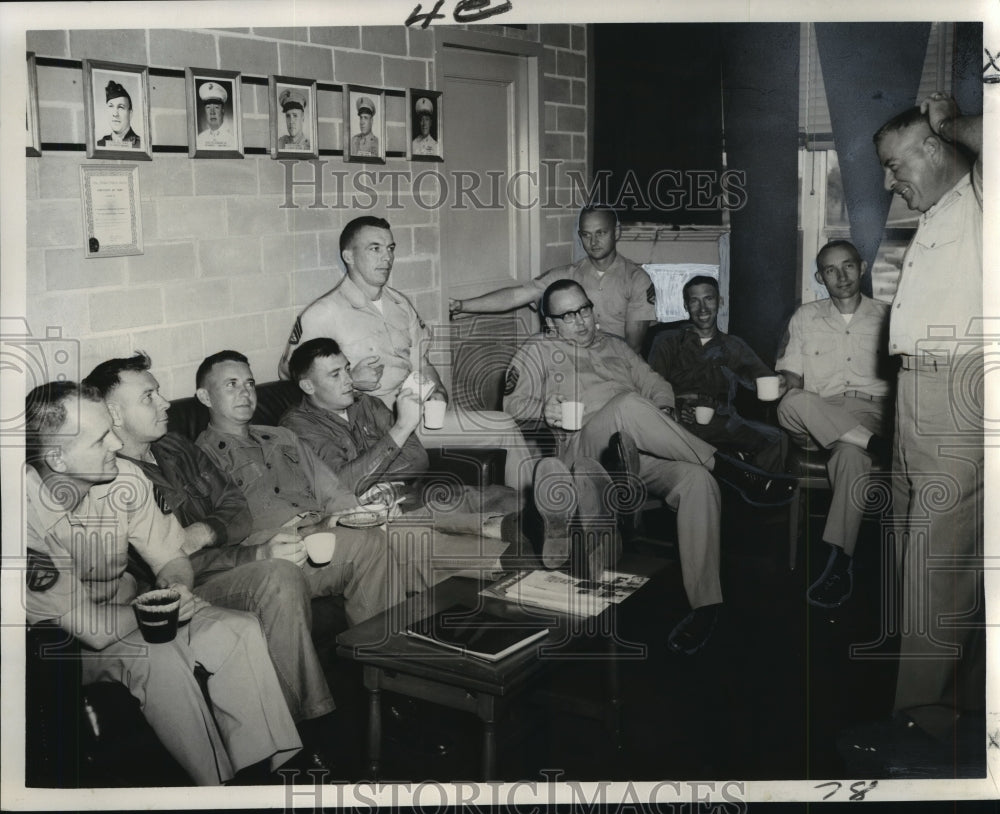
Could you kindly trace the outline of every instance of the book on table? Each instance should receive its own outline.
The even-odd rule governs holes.
[[[519,650],[546,636],[548,632],[548,626],[529,620],[509,619],[480,609],[474,610],[455,604],[428,617],[407,624],[406,635],[471,656],[493,662]]]
[[[537,570],[513,573],[482,589],[480,594],[513,602],[584,617],[598,615],[613,604],[618,604],[648,582],[648,577],[620,572],[603,571],[599,579],[593,580],[574,576],[558,571]]]

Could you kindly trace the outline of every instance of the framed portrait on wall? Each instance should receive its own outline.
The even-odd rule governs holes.
[[[317,88],[315,80],[272,75],[269,79],[270,149],[273,158],[318,158],[318,139]]]
[[[190,68],[185,68],[188,133],[188,157],[244,158],[242,130],[240,72]]]
[[[86,154],[88,158],[113,158],[151,160],[151,136],[148,73],[148,67],[83,59],[84,104],[86,135]]]
[[[442,118],[442,92],[410,88],[407,94],[407,131],[409,135],[409,143],[408,158],[415,161],[443,161]]]
[[[385,119],[385,102],[384,91],[377,88],[354,85],[346,85],[343,92],[344,108],[343,114],[344,128],[344,160],[350,162],[385,163],[386,126]]]
[[[27,52],[26,141],[26,157],[37,157],[41,155],[41,146],[39,126],[39,117],[37,71],[34,52]]]

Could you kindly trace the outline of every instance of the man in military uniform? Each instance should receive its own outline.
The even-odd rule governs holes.
[[[825,448],[831,452],[826,466],[833,493],[822,538],[830,548],[824,569],[806,593],[809,603],[824,608],[837,608],[849,598],[853,589],[853,557],[864,510],[856,496],[855,484],[868,478],[875,458],[887,464],[890,453],[889,435],[890,385],[885,368],[888,306],[861,293],[861,282],[868,269],[854,245],[844,239],[827,242],[817,254],[815,278],[826,286],[829,298],[802,304],[790,319],[776,366],[789,390],[778,406],[778,420],[798,445],[808,449]]]
[[[774,375],[774,371],[767,367],[742,339],[718,330],[720,298],[717,279],[706,275],[696,275],[686,282],[682,291],[684,306],[690,318],[689,324],[657,334],[648,357],[649,365],[674,387],[678,406],[678,417],[688,430],[704,440],[728,451],[741,453],[742,457],[765,471],[783,472],[787,438],[778,428],[746,419],[739,414],[734,403],[739,387],[755,389],[757,377]],[[715,411],[709,422],[703,425],[696,422],[695,409],[699,405],[712,406]]]
[[[431,134],[431,129],[434,109],[432,101],[426,97],[420,97],[415,104],[415,112],[418,122],[419,135],[412,140],[412,154],[417,155],[438,155],[438,143]]]
[[[133,110],[131,97],[122,85],[110,79],[105,88],[106,104],[110,117],[111,133],[104,136],[97,141],[97,146],[104,147],[130,148],[136,149],[141,147],[141,139],[130,126]]]
[[[373,216],[362,216],[349,222],[340,235],[340,253],[347,272],[334,288],[310,304],[297,318],[279,365],[279,377],[288,379],[290,357],[300,344],[322,336],[334,339],[351,365],[353,387],[381,399],[391,410],[410,372],[416,371],[432,381],[435,387],[429,398],[447,401],[447,393],[429,356],[432,334],[407,297],[388,284],[394,261],[395,243],[389,222]],[[441,429],[427,431],[421,426],[415,431],[426,447],[457,446],[500,447],[506,448],[505,484],[517,488],[528,485],[532,479],[531,460],[523,437],[511,417],[499,411],[469,411],[449,406]]]
[[[633,351],[640,352],[647,328],[656,319],[654,288],[648,275],[643,268],[618,253],[616,245],[622,234],[616,211],[607,207],[587,206],[580,211],[578,234],[587,256],[576,263],[551,269],[536,279],[520,285],[503,288],[480,296],[464,300],[450,299],[449,310],[452,317],[465,313],[497,313],[536,303],[548,284],[561,279],[571,279],[581,284],[593,306],[596,320],[601,330],[606,333],[622,337]]]
[[[542,419],[556,429],[561,458],[568,463],[583,457],[600,460],[607,454],[613,434],[623,437],[627,472],[677,511],[678,544],[684,586],[692,611],[669,633],[668,646],[676,653],[692,654],[704,646],[712,632],[722,601],[719,568],[721,497],[716,478],[734,486],[748,502],[758,505],[777,505],[787,502],[794,492],[794,479],[772,476],[718,452],[716,448],[687,431],[674,417],[674,393],[669,383],[656,373],[620,339],[597,329],[593,306],[581,284],[564,278],[548,286],[540,301],[548,332],[529,339],[516,352],[508,369],[503,410],[521,421]],[[584,404],[581,430],[563,431],[562,403],[570,400]]]
[[[220,84],[213,81],[202,83],[198,91],[198,96],[202,104],[205,126],[197,135],[197,147],[209,149],[236,148],[235,136],[231,124],[225,120],[225,106],[228,100],[228,91]]]
[[[36,387],[26,398],[26,436],[28,467],[25,474],[27,571],[26,618],[32,624],[51,619],[87,647],[86,657],[81,659],[83,682],[114,681],[124,684],[138,701],[143,714],[165,747],[199,786],[227,782],[240,770],[266,759],[274,770],[302,747],[283,695],[258,621],[253,615],[212,606],[192,594],[192,566],[187,556],[195,547],[173,515],[160,512],[152,484],[135,464],[115,457],[122,445],[112,428],[111,416],[95,388],[60,381]],[[171,642],[147,645],[143,640],[130,604],[137,594],[136,580],[125,570],[130,546],[152,570],[159,585],[173,588],[181,597],[179,618],[186,626]],[[198,664],[209,673],[208,700],[195,671]]]
[[[278,138],[278,149],[292,150],[311,151],[311,142],[305,130],[306,109],[308,102],[306,91],[296,88],[285,88],[279,95],[278,102],[284,114],[288,133]]]
[[[352,136],[350,152],[352,156],[378,157],[380,153],[379,148],[379,139],[372,132],[372,123],[376,110],[374,102],[368,97],[362,96],[356,101],[360,132]]]
[[[123,444],[117,456],[141,468],[151,482],[161,507],[179,520],[191,545],[204,546],[190,556],[194,572],[194,593],[213,604],[254,613],[260,619],[289,709],[297,721],[317,718],[331,711],[334,706],[311,637],[311,595],[302,570],[286,560],[264,556],[275,548],[243,544],[252,529],[252,516],[245,497],[231,477],[217,468],[210,458],[182,434],[167,431],[167,414],[171,404],[159,393],[159,384],[150,371],[151,359],[141,352],[130,358],[110,359],[98,365],[84,381],[100,390],[111,414],[115,433]],[[278,533],[278,542],[297,542],[297,533],[287,530]]]

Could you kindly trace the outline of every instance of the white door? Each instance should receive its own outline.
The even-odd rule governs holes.
[[[529,72],[537,69],[537,60],[528,56],[493,52],[446,44],[438,48],[440,87],[443,91],[443,172],[452,188],[440,216],[442,313],[446,315],[448,298],[464,299],[537,276],[540,255],[538,205],[530,206],[539,189],[526,175],[538,171],[537,82],[533,82]],[[498,397],[503,370],[516,345],[534,328],[535,318],[523,310],[512,314],[456,320],[451,326],[451,390],[459,405],[482,408]]]

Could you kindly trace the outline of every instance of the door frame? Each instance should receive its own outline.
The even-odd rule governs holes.
[[[526,281],[542,274],[541,263],[542,257],[541,204],[544,194],[541,175],[542,124],[544,120],[544,105],[541,92],[541,68],[543,63],[544,47],[538,42],[509,39],[461,29],[435,28],[435,87],[441,91],[445,84],[443,50],[449,48],[471,51],[482,51],[517,57],[525,59],[527,84],[526,116],[516,135],[516,151],[525,157],[524,165],[518,167],[534,174],[537,205],[516,211],[515,216],[517,234],[528,241],[527,259],[528,263],[527,273],[520,269],[517,279]],[[442,313],[447,314],[447,295],[443,286],[440,294],[442,302]]]

